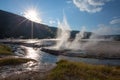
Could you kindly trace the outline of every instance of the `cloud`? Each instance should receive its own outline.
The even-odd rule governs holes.
[[[120,24],[120,18],[116,18],[112,20],[111,19],[110,24]]]
[[[94,13],[99,12],[103,9],[103,6],[108,2],[112,0],[73,0],[73,2],[76,6],[77,7],[81,10],[79,11],[85,11],[90,13]]]
[[[67,0],[69,1],[67,1],[65,2],[69,4],[73,2],[71,0]]]
[[[67,0],[67,1],[65,2],[69,4],[73,2],[71,0]]]
[[[118,24],[120,24],[120,17],[118,15],[117,17],[113,17],[113,20],[110,21],[109,24],[105,25],[106,24],[100,24],[96,27],[99,27],[95,30],[93,32],[100,35],[108,35],[119,34],[120,36],[120,29],[119,25],[115,25]]]
[[[57,22],[53,20],[50,20],[49,23],[51,24],[55,24]]]
[[[98,29],[97,29],[93,32],[100,35],[109,35],[116,34],[120,34],[120,27],[119,26],[111,25],[113,26],[109,25],[100,24],[99,26],[98,24]]]
[[[120,16],[114,16],[113,19],[115,19],[120,18]]]

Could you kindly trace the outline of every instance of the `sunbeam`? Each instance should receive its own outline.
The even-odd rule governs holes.
[[[33,9],[30,9],[24,12],[24,17],[32,21],[39,23],[41,23],[42,20],[41,19],[37,10]]]

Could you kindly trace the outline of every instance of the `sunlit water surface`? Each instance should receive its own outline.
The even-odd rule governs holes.
[[[42,72],[49,70],[55,67],[56,65],[55,63],[60,60],[62,59],[66,59],[71,61],[80,62],[84,62],[92,64],[96,64],[107,65],[120,65],[120,60],[107,60],[109,59],[105,60],[96,59],[88,58],[83,58],[73,57],[59,56],[55,56],[48,53],[43,52],[39,49],[41,48],[36,48],[32,47],[20,46],[16,45],[13,47],[16,47],[16,52],[19,57],[22,57],[34,59],[38,61],[39,62],[33,63],[35,62],[29,62],[21,65],[11,66],[13,65],[9,66],[4,66],[0,67],[0,77],[4,77],[14,74],[18,73],[16,74],[18,74],[22,72],[29,71],[38,71],[38,70]],[[20,53],[20,48],[24,48],[26,51],[24,55],[22,56],[18,53]]]

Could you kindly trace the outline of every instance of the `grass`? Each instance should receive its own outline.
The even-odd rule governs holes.
[[[31,61],[35,61],[35,60],[27,58],[19,58],[7,56],[6,55],[13,55],[11,48],[6,45],[2,44],[0,44],[0,55],[4,55],[7,57],[0,58],[0,66],[7,65],[15,65],[25,63]]]
[[[36,62],[37,61],[32,59],[26,58],[19,58],[11,57],[8,57],[4,58],[0,58],[0,66],[7,65],[15,65],[25,63],[31,61],[32,61]]]
[[[39,72],[41,71],[33,72],[35,71],[30,72],[32,71],[26,73],[22,73],[17,75],[7,77],[4,79],[0,79],[3,80],[120,80],[120,66],[108,66],[98,65],[94,65],[78,62],[71,62],[64,60],[60,60],[62,61],[57,62],[57,66],[53,69],[51,71],[44,73]]]
[[[62,60],[58,62],[56,67],[46,76],[45,80],[120,80],[120,66],[118,67],[108,66],[98,65],[94,65],[88,64],[77,62],[71,62],[64,60]]]
[[[3,44],[0,44],[0,55],[13,55],[11,48]]]

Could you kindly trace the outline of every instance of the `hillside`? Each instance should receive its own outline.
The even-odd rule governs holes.
[[[38,39],[49,38],[55,38],[56,36],[57,28],[55,27],[51,27],[47,25],[42,24],[34,22],[31,21],[22,16],[8,12],[0,10],[0,39],[7,38],[22,38],[26,39],[31,38],[31,30],[32,22],[34,27],[33,28],[34,35],[33,33],[34,38],[40,38]],[[99,37],[102,38],[112,38],[116,40],[120,40],[120,35],[103,35]],[[73,30],[72,32],[71,30],[71,38],[73,39],[75,37],[76,33],[80,32],[78,31]],[[86,32],[85,35],[84,39],[85,38],[89,38],[92,33],[91,32]]]
[[[46,25],[41,24],[37,23],[31,21],[26,19],[26,18],[23,17],[15,14],[0,10],[0,38],[13,38],[11,37],[16,38],[18,38],[22,36],[24,38],[31,38],[31,26],[32,26],[31,24],[33,23],[34,29],[33,28],[34,32],[33,30],[34,34],[34,38],[43,38],[54,37],[54,35],[52,31],[50,30],[53,28],[51,28]]]
[[[55,27],[50,27],[46,25],[38,23],[33,22],[29,20],[24,17],[8,12],[0,10],[0,39],[7,38],[31,38],[31,30],[32,22],[34,27],[33,28],[34,36],[33,34],[34,38],[44,39],[42,38],[52,38],[56,37],[57,28]],[[72,31],[71,34],[71,38],[74,38],[76,34],[77,33],[80,31]],[[89,35],[86,37],[89,37],[91,33],[86,33]]]

